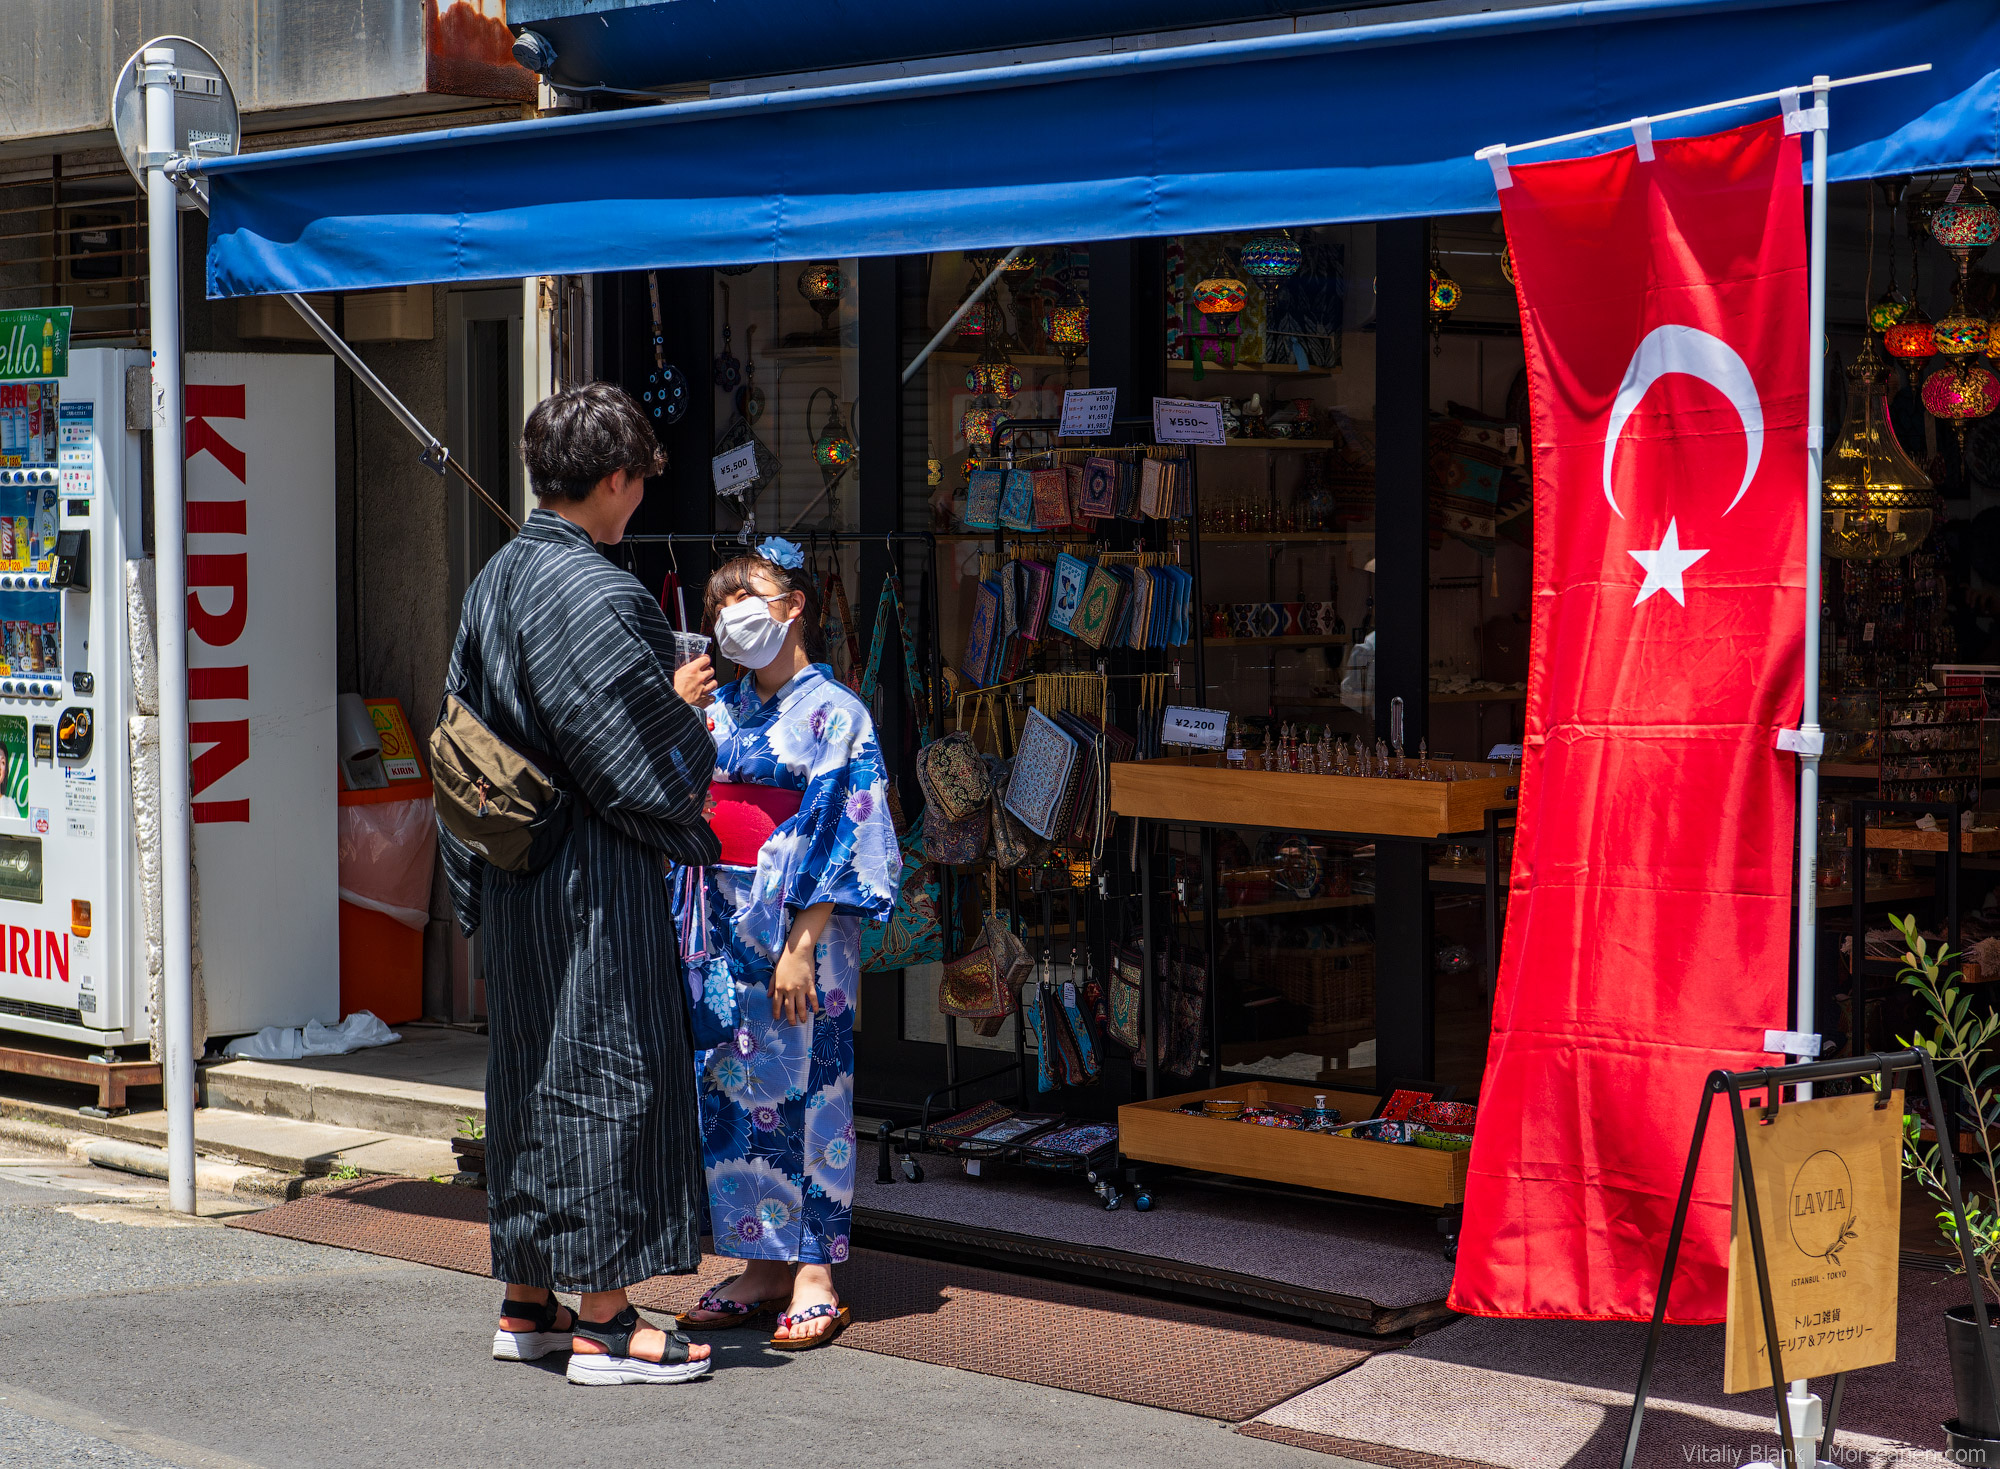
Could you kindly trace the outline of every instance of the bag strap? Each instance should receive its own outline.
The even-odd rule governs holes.
[[[929,692],[918,668],[914,633],[903,598],[899,575],[892,570],[885,579],[875,612],[869,653],[858,692],[864,703],[872,709],[878,688],[889,626],[893,617],[900,638],[905,682],[915,723],[920,730],[929,727]]]

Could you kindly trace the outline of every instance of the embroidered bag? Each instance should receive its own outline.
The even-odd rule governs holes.
[[[1076,740],[1039,709],[1030,709],[1015,756],[1005,805],[1030,831],[1045,839],[1057,838],[1059,818],[1072,797],[1078,774],[1079,748]]]
[[[1032,513],[1035,530],[1056,530],[1066,528],[1070,521],[1070,514],[1066,473],[1061,467],[1032,471]]]
[[[998,666],[998,644],[1001,637],[1000,622],[1001,614],[1000,591],[994,580],[980,582],[976,595],[973,614],[968,632],[967,646],[961,669],[966,681],[974,687],[982,687],[993,680],[992,673]]]
[[[1095,563],[1064,552],[1059,554],[1055,571],[1055,585],[1047,620],[1049,626],[1066,633],[1073,633],[1072,620],[1081,602],[1084,588]]]
[[[1081,515],[1087,520],[1112,518],[1116,512],[1117,482],[1117,462],[1107,457],[1093,456],[1087,460],[1082,468],[1083,481],[1079,507]]]
[[[1032,474],[1024,469],[1011,469],[1006,472],[999,508],[999,519],[1002,527],[1031,532],[1034,528],[1034,497]]]
[[[1136,1051],[1140,1046],[1142,1005],[1141,990],[1142,962],[1139,952],[1120,946],[1113,953],[1108,1010],[1107,1033],[1123,1047]]]
[[[886,924],[862,926],[861,967],[863,973],[886,973],[944,959],[942,883],[937,867],[923,861],[925,817],[921,814],[915,824],[900,836],[904,867],[897,902]],[[878,605],[868,661],[861,680],[861,698],[872,706],[879,681],[888,621],[893,615],[904,646],[904,669],[912,717],[921,729],[928,721],[928,699],[915,659],[915,640],[902,600],[899,579],[892,573],[886,580]],[[898,829],[904,826],[893,780],[887,789]]]
[[[1002,490],[1002,474],[999,470],[982,469],[973,471],[968,480],[967,501],[965,524],[970,530],[993,530],[998,528],[999,507]]]
[[[1095,650],[1104,647],[1116,617],[1120,595],[1120,581],[1107,567],[1094,566],[1085,585],[1079,605],[1070,622],[1070,631],[1082,642]]]

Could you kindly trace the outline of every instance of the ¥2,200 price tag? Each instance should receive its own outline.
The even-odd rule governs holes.
[[[1153,401],[1154,437],[1157,442],[1220,445],[1226,442],[1220,406],[1217,402],[1155,397]]]
[[[1168,706],[1163,710],[1162,743],[1169,745],[1194,746],[1211,749],[1225,748],[1229,716],[1226,712],[1192,707]]]
[[[1058,434],[1064,437],[1100,437],[1111,433],[1114,424],[1116,395],[1116,387],[1069,389],[1064,392]]]
[[[758,467],[754,444],[747,444],[716,456],[712,461],[712,474],[715,493],[721,494],[758,478]]]

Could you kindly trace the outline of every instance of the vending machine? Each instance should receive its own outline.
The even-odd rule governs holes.
[[[141,431],[152,414],[146,353],[39,343],[0,318],[0,597],[0,1029],[117,1047],[151,1036],[148,950],[146,912],[157,911],[157,858],[146,860],[154,799],[148,762],[158,758],[150,627],[128,580],[149,585]],[[189,736],[196,905],[198,1045],[201,1038],[338,1019],[332,391],[330,358],[189,353],[186,363]]]
[[[121,350],[79,350],[60,363],[29,334],[28,349],[48,375],[0,384],[0,771],[0,1027],[112,1046],[146,1039],[143,933],[135,919],[137,896],[126,735],[133,700],[125,610],[125,562],[142,557],[139,438],[126,427],[126,369],[145,355]]]

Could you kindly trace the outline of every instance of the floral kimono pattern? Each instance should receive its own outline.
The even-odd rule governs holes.
[[[720,865],[701,870],[709,953],[690,973],[699,986],[697,1029],[731,1036],[700,1057],[700,1122],[715,1249],[723,1255],[825,1264],[847,1259],[857,1146],[853,1118],[853,1010],[860,978],[860,923],[887,921],[899,890],[902,861],[888,803],[884,768],[866,707],[822,665],[812,665],[766,702],[759,699],[750,676],[720,692],[711,708],[717,779],[799,790],[800,810],[772,831],[751,867]],[[820,1010],[807,1025],[773,1020],[770,993],[773,970],[795,913],[821,902],[834,910],[814,955]],[[688,902],[688,883],[675,883],[676,903]]]

